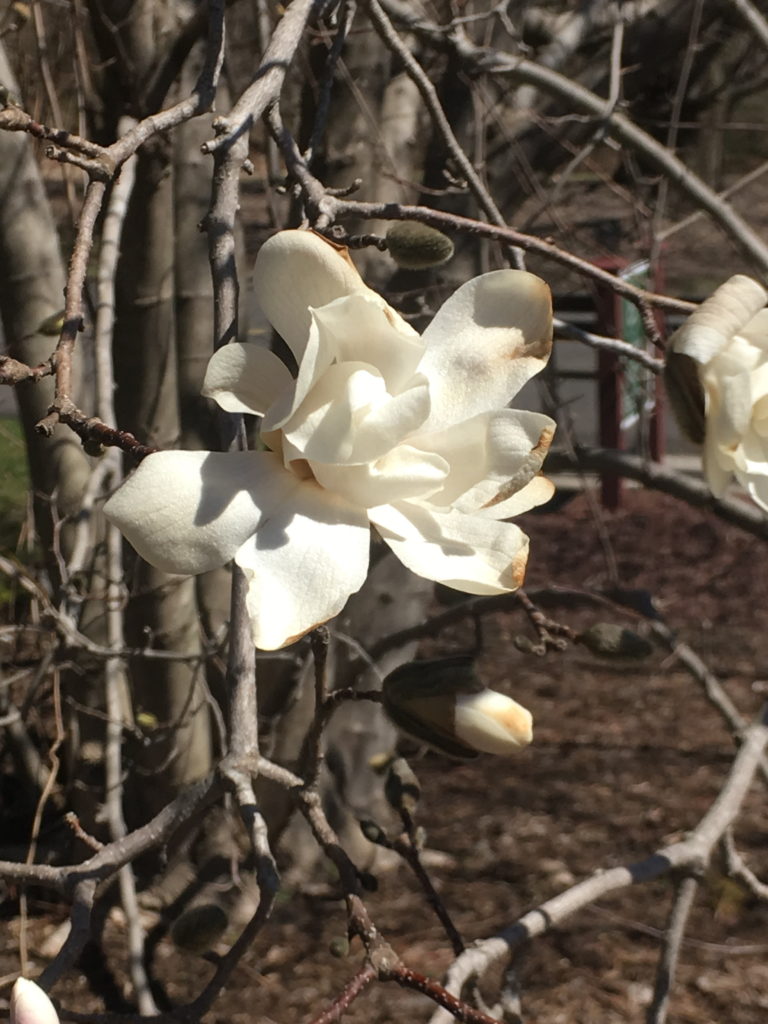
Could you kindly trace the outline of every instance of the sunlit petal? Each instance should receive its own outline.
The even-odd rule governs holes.
[[[252,624],[254,644],[265,651],[285,646],[338,613],[350,595],[358,590],[366,578],[369,554],[369,526],[365,511],[309,481],[299,485],[291,496],[291,502],[276,509],[238,550],[236,560],[248,579],[247,605]]]
[[[418,333],[404,321],[374,292],[352,294],[313,311],[320,331],[338,362],[356,362],[369,364],[381,374],[390,393],[395,395],[412,377],[424,352],[424,345]]]
[[[393,505],[371,509],[368,514],[382,537],[402,562],[416,574],[465,592],[479,595],[501,593],[516,589],[523,581],[528,551],[528,537],[515,525],[463,514],[454,510],[440,512],[415,502],[400,502]]]
[[[447,462],[438,455],[422,451],[407,445],[400,445],[377,460],[363,464],[339,465],[311,463],[311,468],[316,479],[322,486],[365,508],[400,500],[431,495],[440,488],[446,477],[448,470]]]
[[[525,383],[545,365],[551,349],[552,337],[551,297],[549,289],[540,278],[522,271],[500,270],[483,275],[464,284],[443,305],[423,335],[426,351],[418,369],[429,379],[432,409],[424,431],[437,431],[487,411],[504,408]]]
[[[311,308],[319,307],[354,292],[368,290],[344,247],[337,246],[311,231],[291,230],[278,232],[266,241],[259,251],[255,265],[254,288],[259,308],[287,344],[300,364],[303,357],[309,334]]]
[[[554,421],[542,414],[515,410],[501,410],[479,414],[469,420],[434,434],[418,434],[412,443],[441,455],[451,468],[444,487],[430,499],[437,505],[453,505],[463,511],[472,512],[496,498],[500,501],[525,486],[539,471],[549,448],[555,429]]]
[[[264,452],[225,453],[170,451],[150,455],[105,504],[105,514],[122,532],[141,556],[157,568],[174,573],[200,573],[225,564],[255,531],[262,517],[289,500],[298,483],[295,478],[284,470],[276,455]]]
[[[209,361],[204,380],[202,391],[203,395],[212,398],[227,412],[263,415],[269,407],[284,390],[292,385],[291,374],[279,358],[270,350],[257,343],[243,343],[233,342],[219,349]]]

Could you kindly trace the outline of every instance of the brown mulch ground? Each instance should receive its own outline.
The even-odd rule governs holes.
[[[695,825],[715,797],[731,764],[734,746],[727,728],[702,694],[700,686],[661,648],[644,663],[603,663],[578,646],[540,659],[515,649],[513,637],[529,629],[521,613],[495,614],[487,625],[481,671],[488,682],[514,695],[534,711],[536,742],[513,761],[484,758],[472,765],[455,764],[430,753],[414,763],[424,790],[419,820],[427,830],[432,877],[466,941],[485,937],[594,870],[640,859]],[[559,512],[529,516],[524,524],[532,539],[528,586],[602,587],[606,582],[605,542],[611,546],[623,587],[648,589],[671,626],[706,659],[744,715],[754,715],[768,691],[768,553],[756,540],[662,496],[628,490],[622,510],[603,516],[603,540],[588,502],[579,496]],[[668,879],[619,893],[573,916],[531,945],[519,962],[524,1020],[541,1024],[602,1024],[643,1022],[651,994],[662,933],[675,888]],[[702,880],[681,957],[668,1020],[679,1024],[757,1024],[768,1019],[768,909],[714,868]],[[361,963],[356,945],[345,960],[333,959],[328,945],[345,931],[341,904],[296,893],[283,901],[207,1019],[216,1024],[308,1021],[328,1005]],[[405,867],[397,865],[379,873],[379,889],[366,900],[376,923],[409,966],[438,978],[451,960],[449,944]],[[431,1007],[424,997],[389,985],[372,986],[343,1017],[352,1024],[426,1021]],[[188,1000],[213,970],[202,958],[181,956],[165,939],[158,948],[156,967],[172,999]],[[756,872],[767,877],[765,788],[757,782],[735,831],[736,843]],[[577,604],[548,611],[574,628],[619,616]],[[63,908],[38,909],[29,931],[33,951],[64,915]],[[55,995],[70,1008],[97,1009],[99,1004],[74,980],[58,986]],[[18,922],[7,921],[0,975],[14,970]],[[450,636],[455,647],[472,642],[469,627]]]

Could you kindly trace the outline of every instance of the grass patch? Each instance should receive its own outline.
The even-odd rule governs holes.
[[[16,551],[22,526],[26,516],[29,478],[24,438],[20,423],[14,418],[0,418],[0,551],[7,553]]]

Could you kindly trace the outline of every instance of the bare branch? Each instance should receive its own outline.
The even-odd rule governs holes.
[[[768,247],[744,220],[677,157],[620,111],[612,110],[610,104],[578,83],[554,70],[523,58],[475,45],[461,28],[447,33],[415,12],[413,6],[398,0],[384,0],[384,7],[420,37],[443,49],[450,49],[459,57],[468,74],[508,75],[514,80],[532,84],[571,103],[576,107],[606,122],[613,135],[639,152],[692,200],[707,212],[740,247],[761,271],[768,272]]]
[[[755,506],[735,500],[715,498],[704,482],[688,477],[656,463],[650,462],[638,456],[612,450],[579,446],[573,454],[561,451],[551,453],[547,462],[547,468],[550,473],[568,470],[597,473],[609,472],[637,481],[645,486],[671,495],[694,507],[707,509],[723,520],[763,540],[768,539],[768,517]]]
[[[643,860],[623,866],[597,870],[592,875],[527,913],[496,936],[476,944],[455,961],[448,973],[446,987],[452,994],[460,993],[469,979],[478,977],[520,944],[546,932],[577,911],[611,893],[628,886],[652,880],[682,868],[698,873],[706,868],[714,847],[737,817],[760,763],[768,737],[768,704],[759,719],[749,726],[743,742],[717,798],[697,826],[686,839],[660,848]],[[432,1017],[433,1024],[445,1019],[438,1014]]]
[[[311,17],[321,12],[329,0],[293,0],[276,26],[271,39],[265,51],[252,83],[246,90],[226,117],[217,118],[213,126],[217,137],[203,145],[204,152],[213,153],[223,147],[229,147],[239,137],[248,135],[251,126],[280,95],[287,71],[297,50],[307,24]]]
[[[730,0],[730,4],[745,21],[752,30],[754,36],[765,49],[768,50],[768,22],[765,17],[755,6],[750,0]]]
[[[726,861],[726,870],[729,875],[742,883],[755,898],[764,902],[768,901],[768,884],[761,881],[747,865],[742,856],[736,848],[731,831],[729,830],[724,834],[722,842]]]

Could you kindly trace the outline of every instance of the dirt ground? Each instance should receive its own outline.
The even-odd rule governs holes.
[[[466,766],[429,753],[413,762],[424,790],[418,820],[427,830],[430,872],[466,943],[483,938],[595,870],[639,859],[694,827],[716,795],[731,764],[734,746],[728,730],[693,679],[660,647],[645,662],[602,662],[578,646],[542,659],[517,650],[512,638],[530,630],[520,611],[493,615],[487,623],[481,673],[488,683],[513,695],[534,712],[535,743],[513,760],[483,758]],[[607,584],[605,545],[613,552],[621,586],[648,589],[671,627],[707,661],[745,716],[755,714],[768,692],[768,551],[754,539],[662,496],[628,490],[621,511],[603,515],[599,530],[590,504],[580,495],[556,513],[529,515],[523,525],[531,537],[528,589],[553,585],[599,588]],[[524,1021],[540,1024],[632,1024],[645,1019],[674,884],[667,879],[621,892],[573,916],[530,945],[518,960]],[[214,1024],[311,1021],[330,1003],[362,961],[356,944],[345,959],[334,959],[328,946],[345,931],[341,903],[293,891],[282,896],[274,916],[236,970],[225,993],[207,1019]],[[717,863],[702,881],[684,944],[668,1020],[677,1024],[755,1024],[768,1020],[768,908],[723,875]],[[366,899],[374,920],[408,965],[438,979],[451,961],[450,945],[405,866],[397,864],[378,873],[379,889]],[[428,1020],[431,1004],[419,994],[379,983],[362,994],[343,1017],[352,1024],[388,1024]],[[165,938],[158,946],[155,967],[172,1001],[190,999],[213,970],[201,957],[180,955]],[[767,877],[765,788],[757,781],[735,829],[736,844],[757,874]],[[65,915],[64,908],[36,903],[29,941],[34,954]],[[598,620],[630,621],[580,604],[548,609],[555,618],[578,629]],[[74,978],[56,987],[56,997],[70,1009],[97,1010],[101,1004]],[[5,920],[0,975],[14,971],[18,921]],[[471,644],[471,629],[452,630],[448,648]],[[119,923],[110,923],[118,947]]]

